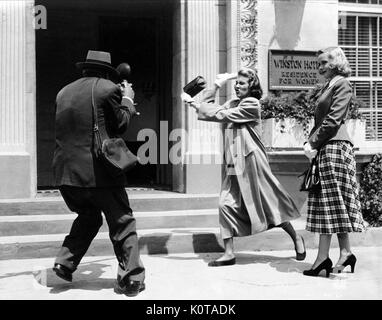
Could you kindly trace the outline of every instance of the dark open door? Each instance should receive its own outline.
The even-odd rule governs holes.
[[[159,117],[160,101],[158,83],[159,76],[158,73],[158,22],[156,18],[128,18],[102,17],[100,20],[100,50],[111,52],[112,61],[115,66],[121,62],[128,62],[132,68],[132,72],[128,81],[133,84],[133,88],[135,92],[135,102],[140,115],[134,118],[124,138],[130,150],[136,153],[138,149],[144,142],[137,141],[138,132],[143,129],[151,129],[159,133]],[[127,174],[129,183],[136,185],[153,185],[157,183],[157,174],[159,169],[156,164],[148,164],[144,165],[138,164],[136,168]]]
[[[59,0],[39,0],[35,3],[46,5],[49,15],[49,27],[42,32],[36,32],[37,115],[37,177],[39,189],[49,189],[54,184],[51,165],[55,144],[54,138],[55,98],[61,88],[80,77],[80,73],[75,67],[75,63],[86,59],[87,49],[111,51],[112,63],[115,67],[121,62],[125,61],[132,65],[132,73],[129,81],[133,83],[140,116],[133,121],[125,137],[133,152],[143,143],[137,142],[137,134],[143,127],[155,130],[159,138],[159,121],[167,121],[171,130],[172,99],[171,95],[172,63],[172,1],[142,1],[118,0],[111,2],[107,0],[94,1],[90,0],[75,1]],[[127,174],[130,186],[171,186],[171,165],[152,164],[138,167]],[[90,10],[82,10],[85,3]]]

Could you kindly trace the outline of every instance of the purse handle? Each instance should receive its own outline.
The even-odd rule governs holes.
[[[318,167],[319,158],[321,151],[321,149],[322,148],[318,149],[317,153],[314,158],[313,157],[310,163],[313,164],[313,163],[317,165]]]

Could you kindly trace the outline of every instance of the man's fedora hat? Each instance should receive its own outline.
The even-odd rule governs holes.
[[[118,73],[116,69],[112,67],[111,62],[111,56],[109,52],[105,52],[99,51],[89,50],[87,54],[86,61],[84,62],[80,62],[76,63],[77,68],[81,69],[81,70],[85,68],[97,68],[102,69],[108,72],[114,77],[118,77]]]

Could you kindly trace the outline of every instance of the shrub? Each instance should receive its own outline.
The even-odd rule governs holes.
[[[312,118],[314,114],[313,104],[311,103],[310,94],[306,91],[296,92],[292,92],[288,93],[281,91],[276,91],[275,93],[271,93],[265,98],[261,100],[262,112],[262,119],[275,118],[279,120],[282,120],[286,118],[294,118],[300,120],[308,118]]]
[[[269,94],[268,96],[261,100],[261,106],[262,110],[261,115],[262,119],[274,118],[277,120],[283,120],[286,118],[293,118],[297,120],[297,123],[301,124],[305,133],[308,134],[309,123],[314,116],[314,111],[316,102],[323,84],[319,84],[309,91],[288,92],[280,91],[275,91]],[[351,100],[349,113],[347,119],[364,119],[358,108],[365,108],[365,103],[354,95],[353,95]]]
[[[364,168],[361,179],[360,184],[360,195],[361,207],[364,219],[372,226],[382,226],[382,154],[380,153],[373,156],[372,161]]]
[[[309,122],[310,122],[314,115],[314,103],[312,103],[311,93],[306,91],[285,93],[281,91],[276,91],[278,92],[272,93],[262,100],[261,101],[262,112],[261,115],[262,119],[274,118],[277,120],[283,120],[286,118],[292,118],[296,119],[297,123],[301,124],[306,135],[309,126]],[[284,127],[282,124],[281,126],[282,130]]]
[[[362,108],[366,108],[366,105],[361,99],[357,98],[353,93],[352,99],[350,103],[350,107],[348,117],[348,119],[365,119],[365,118],[359,109]]]

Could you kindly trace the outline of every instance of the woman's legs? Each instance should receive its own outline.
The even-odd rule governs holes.
[[[319,240],[318,253],[317,257],[313,265],[312,264],[312,269],[314,269],[319,265],[325,260],[329,257],[329,252],[332,234],[320,234]]]
[[[305,247],[302,238],[302,236],[297,234],[295,230],[290,222],[285,222],[280,225],[280,227],[290,236],[294,243],[296,252],[299,253],[304,253],[305,251]]]
[[[232,238],[223,239],[225,251],[223,255],[218,259],[215,261],[224,261],[233,259],[235,257],[234,253],[233,244],[233,238],[231,237]]]
[[[349,234],[347,233],[339,233],[337,234],[340,251],[340,256],[338,262],[335,264],[338,266],[343,264],[348,257],[352,254],[351,251],[350,247]]]

